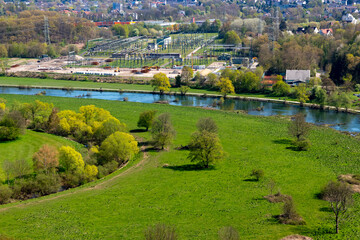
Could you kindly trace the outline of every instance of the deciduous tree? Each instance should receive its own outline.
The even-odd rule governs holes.
[[[290,86],[283,81],[281,80],[279,81],[278,81],[274,84],[272,88],[273,92],[274,95],[277,96],[285,96],[289,95],[290,91]]]
[[[224,98],[228,95],[226,94],[230,94],[234,93],[234,87],[232,83],[229,79],[230,78],[220,78],[219,83],[218,81],[217,86],[220,88],[220,92],[223,94]]]
[[[201,132],[204,131],[206,131],[217,134],[218,128],[214,120],[210,117],[207,118],[200,118],[197,123],[196,125],[198,130]]]
[[[157,90],[161,92],[159,93],[162,94],[166,91],[169,91],[170,85],[171,87],[168,77],[163,73],[158,73],[154,75],[152,80],[151,81],[151,85],[154,89],[155,92]]]
[[[189,145],[190,152],[188,157],[192,162],[196,162],[204,168],[208,168],[210,164],[220,160],[224,158],[224,152],[222,146],[218,137],[216,133],[206,131],[198,131],[192,134],[191,139]]]
[[[152,130],[151,129],[152,138],[156,147],[161,147],[159,148],[164,149],[166,146],[170,145],[176,133],[171,122],[170,118],[170,114],[166,113],[163,113],[157,117],[153,123]]]
[[[289,127],[289,133],[298,140],[301,140],[305,138],[309,132],[311,128],[310,124],[305,121],[305,115],[300,113],[298,114],[296,114],[293,120],[290,124]]]
[[[309,100],[309,96],[307,91],[306,86],[305,84],[300,84],[296,87],[295,88],[295,93],[296,97],[299,101],[302,104]]]
[[[181,73],[180,77],[181,75],[181,80],[182,84],[187,85],[188,85],[191,79],[193,79],[193,75],[194,75],[193,69],[187,66],[184,66],[182,69]]]
[[[84,166],[85,164],[83,160],[82,155],[73,148],[69,146],[62,146],[59,150],[59,165],[64,168],[65,171],[70,171],[76,173],[82,173],[84,170]]]
[[[138,143],[133,136],[127,133],[121,132],[115,132],[105,139],[102,143],[100,147],[99,152],[101,159],[104,163],[114,160],[121,164],[126,162],[130,160],[139,152]]]
[[[147,132],[149,128],[150,128],[153,122],[155,117],[156,111],[152,110],[147,111],[143,112],[142,112],[139,117],[139,119],[137,125],[139,127],[145,127]]]
[[[95,180],[98,173],[98,168],[94,165],[86,165],[84,171],[85,176],[88,181],[92,181]]]
[[[229,31],[225,34],[224,39],[224,43],[227,44],[240,44],[241,42],[241,40],[237,33],[233,30],[232,30],[230,31]]]
[[[52,146],[45,144],[40,148],[38,152],[36,152],[33,156],[33,165],[35,170],[40,171],[44,171],[48,173],[55,170],[55,169],[59,164],[59,154],[56,148]]]
[[[336,233],[340,232],[339,231],[339,221],[341,217],[348,209],[348,208],[352,201],[352,196],[353,192],[351,188],[347,183],[342,182],[338,182],[330,181],[325,187],[322,192],[322,195],[323,199],[329,202],[332,210],[335,216],[335,225]]]
[[[98,144],[99,144],[107,138],[107,137],[116,132],[125,132],[126,130],[126,124],[122,123],[117,119],[113,117],[109,117],[109,118],[102,122],[98,128],[96,130],[94,134],[94,138],[96,139]]]

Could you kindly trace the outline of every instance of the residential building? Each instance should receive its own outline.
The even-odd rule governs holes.
[[[310,70],[286,70],[286,74],[285,79],[286,83],[290,84],[291,85],[297,85],[301,83],[305,83],[309,81],[310,79]]]

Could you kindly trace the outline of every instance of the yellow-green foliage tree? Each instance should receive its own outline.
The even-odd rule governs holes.
[[[59,150],[59,165],[66,171],[70,171],[78,174],[83,173],[85,164],[83,160],[82,155],[73,148],[69,146],[62,146]]]
[[[126,131],[126,125],[115,118],[110,114],[110,112],[101,108],[98,108],[93,105],[89,105],[80,107],[79,113],[69,110],[65,110],[58,113],[60,130],[63,135],[69,135],[73,136],[76,140],[80,142],[85,143],[89,141],[96,141],[100,143],[108,136],[113,133],[117,131]]]
[[[170,85],[169,78],[165,75],[167,74],[162,73],[158,73],[154,75],[152,80],[151,81],[151,86],[154,87],[154,91],[158,90],[159,92],[160,90],[160,94],[162,94],[166,91],[169,91]]]
[[[99,144],[103,141],[109,136],[115,132],[119,131],[120,132],[125,132],[126,130],[126,124],[122,123],[117,119],[113,117],[109,117],[109,118],[102,122],[98,128],[96,130],[94,134],[98,144]]]
[[[5,111],[6,107],[6,100],[2,98],[0,98],[0,111]]]
[[[89,181],[91,181],[95,180],[98,173],[98,168],[94,165],[86,165],[84,170],[85,178]]]
[[[276,96],[285,96],[289,95],[291,90],[289,85],[283,81],[281,80],[280,80],[276,82],[272,87],[273,94]]]
[[[302,104],[309,100],[309,95],[307,91],[306,86],[305,84],[300,84],[296,87],[295,88],[295,94],[300,103]]]
[[[231,81],[231,80],[228,79],[230,78],[220,78],[219,83],[218,81],[217,86],[220,88],[220,92],[223,94],[224,98],[225,98],[227,94],[231,94],[234,93],[234,87]]]
[[[94,128],[98,127],[100,124],[100,123],[109,118],[112,117],[109,111],[106,110],[102,108],[99,108],[94,105],[86,105],[88,106],[84,106],[80,107],[79,111],[82,115],[86,124]]]
[[[115,160],[120,164],[132,159],[136,153],[137,154],[139,152],[138,143],[133,136],[127,133],[121,132],[115,132],[105,139],[102,143],[100,147],[99,152],[100,157],[103,162],[109,162]]]
[[[30,120],[30,128],[37,130],[45,130],[47,122],[54,106],[52,103],[48,103],[42,102],[38,100],[36,100],[32,103],[25,103],[20,107],[20,111],[25,119]]]
[[[60,121],[60,132],[64,135],[70,135],[72,136],[77,140],[82,142],[83,139],[88,139],[92,136],[93,132],[91,127],[86,124],[83,115],[74,111],[70,110],[65,110],[58,113],[58,114]]]
[[[5,111],[6,108],[6,104],[5,103],[1,103],[0,101],[0,111]]]

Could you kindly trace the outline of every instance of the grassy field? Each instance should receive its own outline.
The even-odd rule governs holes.
[[[62,87],[66,87],[95,88],[112,89],[116,91],[120,89],[125,90],[139,90],[152,91],[153,89],[151,85],[133,84],[107,83],[102,83],[86,81],[80,81],[58,80],[51,79],[29,78],[3,77],[0,77],[0,84],[7,85],[12,85],[35,86],[39,86]],[[258,93],[243,93],[239,94],[231,94],[237,96],[243,96],[264,98],[268,98],[279,99],[278,97],[274,97],[269,95]],[[192,93],[209,94],[220,94],[220,92],[207,90],[203,89],[191,89],[188,91]],[[178,88],[171,88],[170,90],[173,92],[180,92]],[[283,97],[280,99],[296,100],[288,97]]]
[[[230,225],[238,230],[242,239],[279,239],[287,235],[296,233],[312,236],[316,239],[359,239],[360,231],[359,220],[360,198],[357,196],[348,221],[340,225],[340,235],[320,234],[332,230],[333,224],[332,214],[328,210],[329,204],[314,197],[326,183],[340,174],[351,173],[360,173],[360,153],[359,142],[353,138],[324,127],[314,127],[310,137],[313,146],[308,152],[291,151],[287,131],[288,120],[277,117],[259,117],[228,112],[164,105],[96,100],[30,96],[0,95],[11,103],[15,101],[28,102],[37,99],[53,103],[61,109],[72,109],[77,110],[80,106],[90,104],[105,108],[127,125],[130,130],[136,129],[136,122],[141,111],[152,109],[170,113],[177,133],[176,139],[169,151],[160,152],[148,151],[149,157],[144,159],[138,159],[131,163],[126,170],[119,171],[104,180],[100,180],[101,184],[93,183],[85,186],[42,198],[0,207],[0,233],[14,238],[43,239],[87,239],[142,239],[144,231],[148,226],[159,222],[174,225],[181,239],[217,239],[217,232],[221,227]],[[217,122],[221,141],[227,154],[227,159],[219,163],[211,170],[194,171],[188,168],[187,151],[174,149],[179,146],[187,144],[199,117],[211,117]],[[282,225],[276,222],[272,216],[281,213],[282,204],[272,204],[262,198],[270,192],[266,185],[270,178],[277,182],[277,189],[293,197],[298,211],[307,224],[303,226]],[[249,176],[252,169],[264,169],[266,178],[260,182],[251,181]],[[151,138],[148,132],[135,132],[137,136],[147,139]],[[170,167],[164,168],[165,163]]]
[[[44,133],[36,132],[27,130],[25,134],[20,136],[16,141],[0,142],[0,180],[3,181],[5,177],[1,167],[4,160],[12,160],[25,159],[32,163],[32,157],[34,153],[38,151],[41,146],[45,144],[54,145],[52,146],[60,147],[64,145],[68,145],[76,147],[77,149],[81,148],[81,145],[75,142],[68,140],[64,138]]]

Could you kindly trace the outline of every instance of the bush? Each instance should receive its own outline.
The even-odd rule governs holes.
[[[17,139],[20,134],[20,129],[19,129],[15,127],[10,127],[0,126],[0,141],[11,141]]]
[[[190,87],[186,86],[182,85],[184,86],[182,86],[179,88],[181,95],[185,96],[188,91],[190,90]]]
[[[281,80],[277,82],[273,85],[272,90],[274,95],[277,96],[281,97],[282,96],[288,96],[290,93],[290,86],[286,83]]]
[[[301,151],[305,151],[309,149],[311,145],[311,142],[307,139],[301,139],[299,140],[294,140],[293,143],[297,149],[297,150]]]
[[[256,169],[252,170],[251,176],[255,177],[257,181],[258,181],[263,178],[265,174],[263,170],[261,169]]]
[[[219,239],[220,240],[240,240],[239,235],[237,230],[230,226],[226,227],[224,227],[220,229],[218,233]]]
[[[9,113],[2,117],[0,121],[0,141],[8,141],[15,140],[19,135],[24,133],[25,125],[25,121],[22,117],[19,112],[15,111]]]
[[[28,179],[17,179],[14,183],[13,188],[13,196],[14,198],[24,200],[29,198],[33,196],[33,194],[37,192],[38,188],[36,182],[32,179],[34,178],[30,178]]]
[[[114,161],[110,161],[112,162],[109,162],[103,165],[104,166],[99,165],[98,168],[98,177],[101,178],[117,170],[118,166],[119,166],[118,162]]]
[[[37,193],[41,196],[50,194],[58,192],[61,186],[60,177],[56,174],[47,174],[49,175],[43,174],[38,174],[35,179],[35,186],[37,187],[36,192]]]
[[[83,175],[79,173],[76,173],[66,172],[61,174],[61,177],[63,181],[63,187],[67,189],[69,188],[73,188],[78,186],[82,184],[83,182]]]
[[[51,174],[47,175],[43,173],[36,175],[38,176],[25,179],[17,179],[13,186],[13,197],[20,199],[25,199],[33,197],[37,197],[46,195],[58,192],[61,186],[60,177],[56,174]]]
[[[9,200],[13,193],[11,189],[10,189],[8,185],[0,185],[0,204],[4,204],[8,203]]]
[[[292,199],[288,199],[290,200],[285,201],[283,208],[283,214],[279,216],[279,221],[284,224],[297,225],[304,225],[305,223],[305,222],[297,212]]]
[[[148,240],[174,240],[178,239],[177,235],[175,231],[174,227],[168,226],[164,224],[157,224],[154,226],[150,226],[145,232],[145,239]]]

